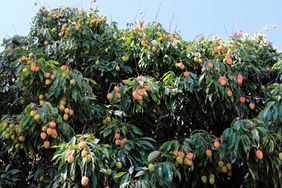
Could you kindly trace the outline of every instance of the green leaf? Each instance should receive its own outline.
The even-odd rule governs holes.
[[[116,177],[116,179],[121,177],[128,172],[121,172],[117,173],[114,177],[115,179]]]
[[[158,156],[162,153],[159,151],[154,151],[150,153],[148,157],[148,162],[150,162],[158,157],[160,157]]]

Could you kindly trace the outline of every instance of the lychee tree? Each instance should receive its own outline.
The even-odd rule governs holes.
[[[282,70],[282,54],[260,33],[251,36],[238,32],[224,41],[216,36],[206,39],[202,36],[190,42],[183,40],[179,34],[167,32],[159,23],[153,22],[145,25],[143,20],[122,30],[118,28],[115,22],[107,23],[107,17],[99,15],[97,10],[84,11],[76,9],[65,8],[52,10],[41,8],[33,20],[30,32],[27,37],[14,37],[2,43],[5,48],[0,57],[1,134],[0,186],[16,186],[21,185],[43,187],[210,187],[216,186],[277,187],[282,186],[281,178],[282,108]]]

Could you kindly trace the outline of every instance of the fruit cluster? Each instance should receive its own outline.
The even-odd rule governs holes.
[[[13,142],[16,148],[23,149],[24,149],[24,145],[25,137],[19,132],[21,132],[19,124],[15,124],[12,120],[11,122],[4,121],[1,123],[0,130],[2,130],[2,135],[5,140],[9,140]]]

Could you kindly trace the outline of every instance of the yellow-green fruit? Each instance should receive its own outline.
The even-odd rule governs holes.
[[[207,177],[206,176],[202,176],[201,179],[202,183],[205,183],[203,184],[207,183]]]
[[[118,64],[115,68],[116,71],[120,71],[120,68]]]
[[[46,126],[43,126],[41,130],[44,132],[48,129],[47,128]]]
[[[15,134],[11,135],[11,140],[14,140],[15,139],[15,135],[13,135]]]
[[[98,65],[100,64],[100,61],[98,60],[96,60],[95,64]]]
[[[8,123],[7,122],[3,122],[3,127],[5,130],[8,126]]]
[[[180,164],[184,163],[183,162],[183,158],[180,156],[179,155],[176,159],[176,161]]]
[[[50,85],[51,84],[51,80],[47,79],[45,81],[45,85]]]
[[[122,163],[120,162],[116,162],[116,167],[119,169],[123,168],[122,167]]]
[[[62,103],[59,107],[60,111],[64,111],[65,107]]]
[[[73,79],[72,80],[71,78],[70,83],[73,87],[76,83],[77,82]]]
[[[83,158],[87,156],[87,151],[86,150],[82,150],[81,154],[81,158],[82,156]]]
[[[185,165],[192,166],[193,165],[193,161],[188,159],[188,158],[185,157],[184,162]]]
[[[154,45],[152,48],[152,52],[156,52],[157,49]]]
[[[87,161],[88,163],[92,161],[92,157],[89,153],[87,156]]]
[[[40,115],[38,114],[37,113],[34,117],[35,122],[36,121],[39,121],[40,119]]]
[[[219,161],[218,165],[220,168],[224,166],[224,162],[223,161]]]
[[[4,137],[6,140],[10,138],[10,135],[8,134],[4,134]]]
[[[227,175],[230,177],[231,175],[232,177],[232,171],[228,171]]]
[[[126,54],[125,56],[122,56],[122,60],[125,62],[126,62],[130,59],[129,58]]]
[[[223,173],[227,173],[228,170],[226,166],[223,166],[221,169]]]
[[[107,122],[111,122],[111,117],[109,116],[107,116],[106,119]]]
[[[106,168],[106,173],[108,176],[112,174],[112,170],[108,168],[107,170]]]
[[[60,102],[60,105],[66,105],[66,101],[62,99]]]
[[[25,140],[25,137],[23,136],[19,136],[18,139],[21,143],[22,142]]]
[[[210,174],[209,177],[210,178],[215,178],[215,175],[214,174]]]
[[[215,182],[215,178],[214,177],[211,177],[209,178],[209,182],[212,186]]]
[[[32,110],[30,113],[30,117],[31,115],[32,117],[36,115],[36,111]]]
[[[279,154],[279,158],[282,162],[282,152],[280,152]]]
[[[24,144],[22,142],[20,145],[20,149],[24,149]]]
[[[67,121],[69,117],[69,115],[68,114],[64,114],[63,117],[64,120]]]
[[[44,95],[42,94],[39,95],[39,100],[42,100],[44,97]]]
[[[23,68],[22,72],[25,74],[29,71],[28,70],[27,68]]]
[[[226,165],[228,170],[232,170],[232,164],[231,163],[227,163]]]
[[[150,172],[156,171],[155,170],[155,166],[153,164],[149,164],[148,168]]]
[[[53,33],[57,32],[57,29],[56,28],[52,28],[51,32]]]

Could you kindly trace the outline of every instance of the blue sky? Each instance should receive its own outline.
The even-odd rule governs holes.
[[[138,19],[144,18],[145,22],[154,21],[156,16],[159,5],[161,5],[157,20],[167,29],[171,28],[171,30],[177,29],[185,40],[193,40],[197,35],[202,34],[207,37],[212,34],[216,34],[224,38],[239,30],[252,34],[259,31],[266,33],[270,41],[282,51],[282,0],[238,0],[234,1],[226,0],[136,0],[99,0],[95,3],[90,0],[3,0],[0,4],[0,41],[5,37],[9,37],[16,34],[21,35],[26,35],[29,30],[31,20],[41,5],[51,8],[55,8],[65,6],[82,8],[86,10],[91,6],[95,8],[99,6],[101,14],[105,15],[112,20],[117,21],[120,28],[124,28],[127,22],[134,22],[136,15]],[[277,25],[277,29],[273,29],[273,24]]]

